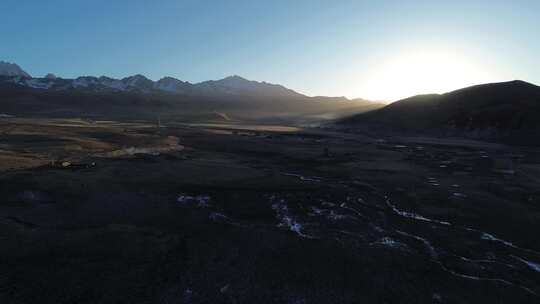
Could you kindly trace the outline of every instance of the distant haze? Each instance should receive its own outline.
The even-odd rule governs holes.
[[[538,37],[540,1],[343,1],[305,0],[247,1],[165,0],[157,2],[139,0],[97,1],[27,1],[3,0],[0,4],[0,38],[0,60],[15,62],[32,75],[42,77],[49,73],[66,78],[74,78],[81,75],[108,76],[119,78],[140,73],[155,81],[165,75],[194,83],[209,79],[219,79],[236,74],[247,78],[277,83],[307,95],[342,96],[392,101],[420,93],[441,93],[474,84],[517,79],[540,84],[540,41]]]

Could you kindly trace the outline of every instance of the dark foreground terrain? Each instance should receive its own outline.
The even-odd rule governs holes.
[[[350,116],[338,122],[339,127],[352,130],[359,130],[373,134],[391,132],[395,133],[445,137],[450,136],[505,143],[515,145],[539,146],[540,142],[534,139],[540,138],[540,87],[520,80],[506,82],[482,84],[460,89],[443,94],[436,94],[418,95],[397,101],[377,110]]]
[[[162,128],[142,122],[119,123],[110,121],[56,120],[11,118],[0,121],[0,303],[419,303],[540,303],[540,149],[512,147],[472,141],[393,137],[377,138],[326,131],[264,126],[201,125],[191,126],[165,122]]]

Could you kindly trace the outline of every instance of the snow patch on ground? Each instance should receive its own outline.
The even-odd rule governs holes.
[[[484,232],[482,232],[481,239],[486,240],[498,242],[500,242],[508,246],[513,247],[514,247],[514,244],[510,242],[500,239],[491,234]]]
[[[298,174],[290,173],[282,173],[282,175],[286,176],[290,176],[299,178],[301,181],[314,182],[320,182],[321,180],[321,178],[319,177],[306,177],[302,175]]]
[[[389,199],[388,200],[387,198],[386,203],[394,212],[395,213],[403,217],[408,218],[414,219],[416,220],[430,222],[439,224],[447,226],[451,226],[451,223],[444,221],[442,221],[431,219],[415,213],[399,210],[396,206],[391,203]]]
[[[177,202],[182,204],[189,205],[194,204],[199,207],[208,207],[211,199],[211,197],[207,195],[198,195],[194,196],[185,194],[180,194],[177,199]]]
[[[439,257],[438,256],[437,252],[430,242],[426,239],[422,237],[405,232],[404,231],[396,230],[397,233],[414,239],[418,241],[422,242],[428,251],[431,258],[435,260]]]
[[[378,240],[370,244],[373,245],[381,245],[392,248],[399,249],[406,249],[408,246],[405,244],[394,239],[390,237],[383,237]]]
[[[513,256],[512,257],[520,261],[525,264],[531,269],[534,271],[539,272],[540,272],[540,264],[529,261],[516,256],[511,255]]]
[[[298,235],[305,238],[312,238],[311,236],[307,235],[303,232],[303,226],[292,216],[288,207],[284,199],[277,199],[272,196],[271,201],[276,201],[272,205],[272,209],[276,212],[276,216],[279,221],[278,227],[285,227],[294,232]]]

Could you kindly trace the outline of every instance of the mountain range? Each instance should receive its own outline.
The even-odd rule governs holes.
[[[210,80],[194,84],[171,77],[163,77],[157,81],[153,81],[144,76],[139,74],[119,79],[107,77],[82,76],[74,79],[67,79],[59,78],[52,74],[48,74],[44,77],[32,77],[16,64],[0,61],[0,76],[5,83],[7,81],[20,86],[36,89],[41,89],[57,91],[74,90],[100,92],[112,92],[117,91],[143,93],[164,93],[203,96],[242,95],[247,96],[251,95],[259,97],[272,97],[294,99],[303,99],[309,97],[281,85],[249,80],[236,75],[227,77],[220,80]],[[313,99],[329,101],[348,101],[343,97],[330,97],[318,96]],[[364,101],[359,98],[353,101]]]
[[[350,100],[344,97],[306,96],[280,85],[248,80],[236,75],[219,80],[211,80],[193,84],[167,76],[155,82],[140,74],[120,79],[105,77],[84,76],[73,79],[63,79],[50,74],[40,78],[33,78],[16,64],[0,62],[0,114],[7,115],[80,117],[126,119],[143,119],[160,117],[198,122],[207,120],[234,119],[243,121],[281,123],[310,123],[326,121],[336,121],[335,126],[353,131],[359,131],[374,134],[394,134],[452,136],[521,143],[527,143],[533,138],[540,138],[540,87],[520,80],[478,85],[442,94],[417,95],[387,105],[362,99]]]
[[[281,85],[249,80],[236,75],[217,80],[206,81],[194,84],[171,77],[165,77],[157,81],[153,81],[140,74],[119,79],[108,77],[83,76],[72,79],[63,79],[51,74],[36,78],[32,77],[16,64],[0,62],[0,113],[27,115],[82,115],[103,117],[109,115],[126,118],[138,118],[159,115],[194,115],[198,117],[208,117],[208,113],[223,112],[228,116],[243,119],[258,119],[306,121],[325,119],[332,119],[381,107],[382,103],[359,99],[350,100],[344,97],[306,96]]]

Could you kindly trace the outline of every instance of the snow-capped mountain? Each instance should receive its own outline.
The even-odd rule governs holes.
[[[26,72],[20,68],[17,64],[1,61],[0,62],[0,76],[8,76],[12,77],[13,76],[26,77],[30,78],[31,76]]]
[[[193,85],[191,83],[182,81],[172,77],[164,77],[154,83],[154,89],[171,93],[187,93],[191,91]]]
[[[202,82],[194,85],[196,92],[202,93],[223,94],[244,95],[248,95],[284,97],[305,97],[305,96],[292,90],[286,88],[280,85],[273,84],[248,80],[236,75],[230,76],[223,79],[214,81],[214,80]]]
[[[205,81],[194,84],[170,77],[164,77],[155,82],[142,75],[136,75],[119,79],[103,76],[84,76],[68,79],[49,74],[34,78],[23,72],[17,70],[13,73],[13,66],[9,64],[9,73],[0,74],[0,114],[19,116],[66,117],[89,117],[107,119],[155,119],[158,115],[180,118],[189,121],[213,121],[217,119],[245,119],[249,121],[260,119],[266,121],[306,123],[360,113],[380,107],[380,104],[367,101],[363,102],[352,101],[342,97],[311,97],[303,95],[280,85],[248,80],[239,76],[232,76],[217,80]]]
[[[248,80],[237,75],[224,78],[220,80],[211,80],[193,84],[171,77],[164,77],[157,81],[153,81],[140,74],[120,79],[103,76],[99,77],[89,76],[83,76],[73,79],[67,79],[59,78],[50,73],[42,78],[33,78],[19,67],[18,65],[0,61],[0,81],[7,82],[32,89],[61,91],[66,90],[74,90],[95,92],[118,91],[144,93],[154,93],[179,94],[201,96],[234,95],[265,97],[305,98],[306,96],[289,89],[280,85]]]
[[[9,63],[0,61],[0,84],[22,87],[34,90],[45,90],[58,92],[67,91],[73,91],[89,93],[102,93],[125,92],[141,94],[161,94],[190,96],[200,98],[208,97],[213,99],[228,100],[235,100],[239,98],[255,98],[293,100],[332,101],[336,99],[327,97],[309,97],[287,88],[281,85],[249,80],[236,75],[217,80],[210,80],[194,84],[171,77],[164,77],[157,81],[153,81],[144,76],[139,74],[119,79],[103,76],[98,77],[90,76],[83,76],[72,79],[61,78],[50,73],[41,78],[33,78],[16,64]],[[343,97],[338,100],[349,101]]]
[[[104,76],[99,77],[89,76],[84,76],[73,79],[66,79],[58,78],[49,73],[45,78],[33,78],[21,75],[4,75],[1,80],[34,89],[61,91],[59,90],[77,90],[101,92],[108,91],[122,91],[127,92],[150,93],[161,92],[171,94],[182,94],[202,96],[229,95],[250,95],[262,97],[293,97],[300,98],[305,96],[282,86],[263,82],[251,81],[238,76],[232,76],[219,80],[214,80],[193,84],[170,77],[165,77],[155,82],[142,75],[135,75],[120,79],[117,79]]]
[[[120,79],[116,79],[104,76],[98,77],[88,76],[84,76],[71,80],[67,80],[72,84],[67,86],[76,89],[82,89],[100,91],[108,90],[127,91],[136,91],[149,93],[154,88],[154,82],[142,75],[136,75]],[[66,87],[60,87],[60,89],[66,89]]]

